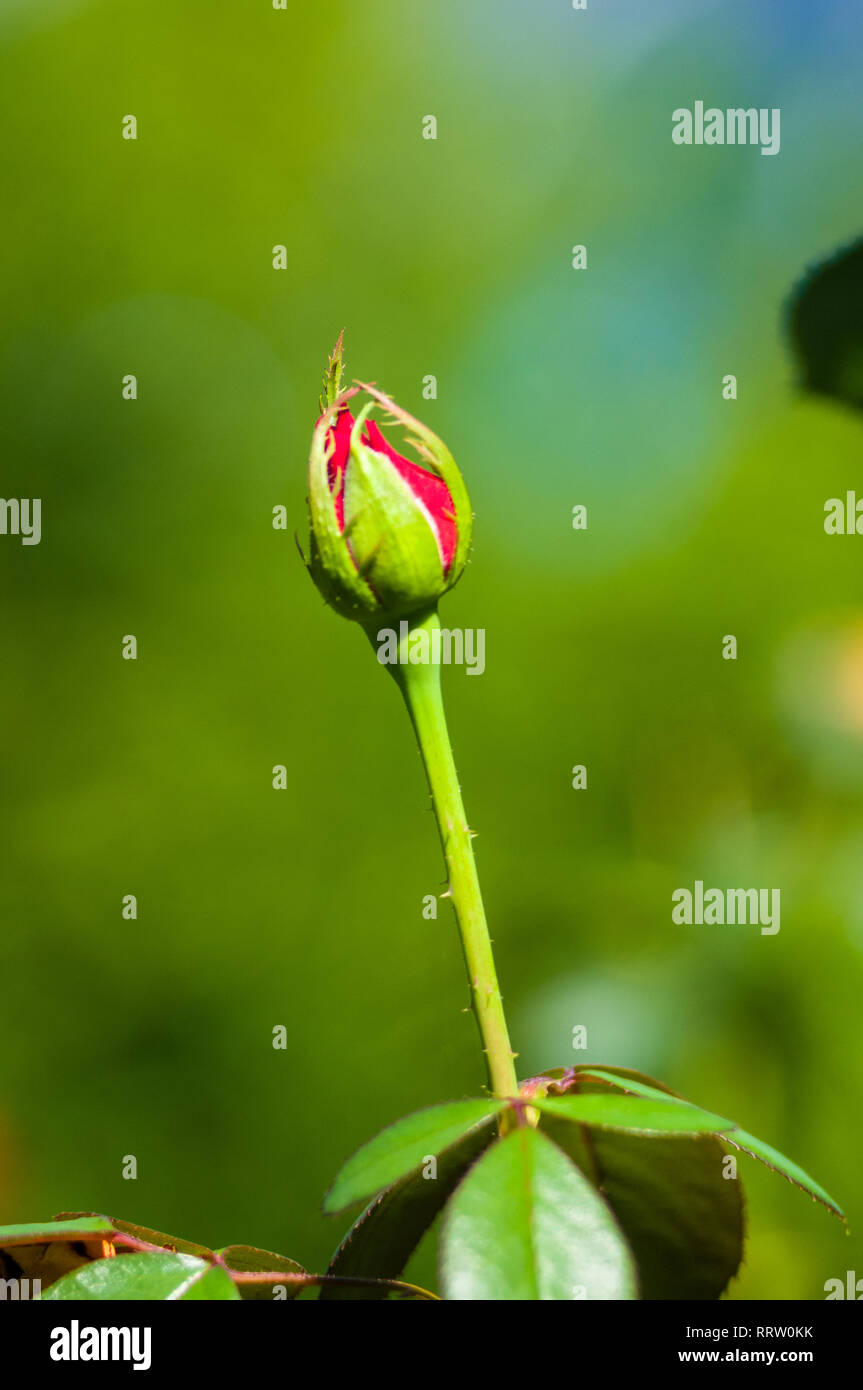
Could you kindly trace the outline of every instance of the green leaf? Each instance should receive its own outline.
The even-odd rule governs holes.
[[[302,1291],[303,1285],[295,1276],[304,1276],[306,1272],[302,1266],[288,1257],[247,1245],[231,1245],[218,1252],[228,1269],[234,1273],[267,1276],[257,1280],[240,1280],[235,1284],[243,1301],[272,1301],[275,1287],[285,1290],[287,1299],[293,1299]]]
[[[732,1133],[726,1136],[728,1143],[750,1154],[819,1201],[844,1221],[844,1214],[839,1206],[820,1185],[801,1168],[776,1150],[736,1126]],[[606,1081],[626,1091],[650,1098],[673,1099],[676,1104],[683,1105],[688,1103],[634,1077],[631,1073],[605,1068],[585,1068],[583,1072],[579,1070],[578,1076],[597,1078]]]
[[[646,1300],[675,1299],[717,1299],[738,1270],[743,1250],[743,1203],[741,1182],[724,1178],[725,1150],[720,1140],[710,1135],[642,1135],[597,1128],[586,1129],[543,1112],[542,1127],[592,1181],[610,1205],[635,1256],[641,1297]]]
[[[242,1295],[225,1269],[217,1265],[205,1265],[204,1270],[190,1280],[188,1285],[164,1296],[169,1300],[196,1301],[239,1301]],[[159,1256],[145,1256],[139,1258],[159,1259]],[[140,1294],[135,1296],[140,1298],[145,1296]],[[184,1259],[193,1257],[179,1256]],[[129,1256],[130,1259],[139,1257]]]
[[[324,1201],[324,1212],[334,1213],[357,1201],[365,1199],[417,1169],[431,1156],[437,1156],[463,1135],[500,1112],[505,1103],[487,1099],[450,1102],[408,1116],[384,1130],[355,1153],[342,1168]]]
[[[637,1296],[633,1259],[608,1205],[570,1159],[542,1133],[524,1125],[490,1147],[461,1182],[445,1214],[442,1248],[442,1276],[446,1299],[459,1301],[618,1300]]]
[[[289,1297],[295,1297],[302,1286],[295,1278],[285,1280],[285,1276],[305,1275],[301,1266],[286,1257],[249,1246],[227,1246],[217,1263],[216,1253],[207,1247],[147,1228],[95,1213],[63,1213],[51,1222],[0,1227],[0,1278],[23,1277],[39,1280],[45,1297],[47,1288],[73,1272],[82,1272],[82,1283],[67,1287],[88,1288],[89,1283],[80,1267],[99,1262],[100,1270],[92,1276],[95,1287],[110,1276],[107,1267],[115,1258],[125,1263],[133,1258],[129,1248],[132,1241],[157,1247],[155,1254],[195,1256],[197,1274],[186,1293],[166,1296],[208,1300],[241,1297],[245,1299],[271,1299],[274,1285],[282,1281]],[[110,1273],[111,1283],[138,1278],[138,1263],[125,1270]],[[225,1279],[234,1284],[223,1266],[240,1275],[238,1296],[226,1291]],[[63,1291],[50,1298],[95,1297],[103,1295],[67,1292]],[[272,1277],[246,1280],[242,1275],[259,1273]],[[140,1295],[113,1294],[109,1297],[136,1297]]]
[[[104,1242],[112,1240],[114,1229],[111,1220],[99,1215],[87,1214],[45,1222],[0,1227],[0,1277],[38,1280],[43,1290],[66,1273],[105,1254]]]
[[[201,1258],[212,1258],[214,1252],[207,1247],[172,1235],[115,1218],[106,1218],[98,1213],[62,1213],[58,1220],[66,1219],[78,1222],[83,1218],[93,1218],[108,1223],[112,1234],[124,1234],[151,1245],[177,1253],[193,1254]]]
[[[217,1252],[230,1270],[237,1272],[269,1272],[303,1275],[307,1272],[302,1266],[288,1257],[252,1246],[239,1244],[226,1247]]]
[[[601,1068],[586,1066],[576,1069],[576,1078],[578,1082],[592,1078],[607,1082],[623,1091],[651,1099],[659,1099],[680,1104],[690,1104],[668,1088],[650,1078],[644,1078],[641,1073],[626,1069],[605,1067]]]
[[[711,1133],[735,1128],[730,1122],[694,1106],[669,1100],[651,1100],[605,1093],[595,1093],[540,1099],[535,1102],[537,1108],[563,1119],[589,1125],[641,1134],[670,1133],[680,1134],[706,1132]]]
[[[0,1277],[24,1277],[39,1281],[43,1291],[63,1276],[83,1265],[113,1254],[125,1256],[129,1249],[123,1237],[158,1247],[211,1259],[214,1254],[208,1248],[94,1212],[63,1212],[52,1221],[0,1228]],[[116,1245],[116,1251],[105,1248]]]
[[[792,1161],[762,1141],[742,1130],[736,1129],[727,1138],[729,1143],[758,1159],[768,1167],[777,1172],[826,1206],[844,1222],[845,1216],[841,1209],[825,1190],[801,1168]]]
[[[359,1217],[335,1253],[326,1272],[330,1276],[398,1279],[417,1243],[441,1210],[466,1170],[495,1138],[494,1123],[490,1120],[474,1128],[438,1155],[436,1178],[426,1178],[421,1170],[414,1171],[384,1191]],[[390,1296],[390,1290],[382,1288],[324,1284],[318,1299],[326,1301],[382,1300]]]
[[[240,1296],[225,1269],[189,1255],[165,1252],[134,1254],[95,1261],[63,1277],[41,1296],[43,1300],[56,1301],[76,1300],[157,1301],[239,1300]]]
[[[115,1225],[107,1218],[97,1215],[47,1222],[13,1225],[0,1227],[0,1249],[20,1245],[36,1244],[55,1241],[85,1240],[90,1241],[103,1237],[109,1240]]]

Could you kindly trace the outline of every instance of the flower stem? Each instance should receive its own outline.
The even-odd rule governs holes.
[[[434,634],[441,631],[436,608],[402,623],[397,663],[389,666],[407,705],[427,775],[449,878],[449,892],[456,914],[470,984],[473,1008],[481,1036],[491,1092],[498,1098],[509,1098],[519,1094],[514,1062],[472,848],[472,835],[467,822],[443,707],[439,660],[435,661]],[[423,659],[412,664],[410,654],[421,654]],[[369,630],[374,645],[377,634]]]

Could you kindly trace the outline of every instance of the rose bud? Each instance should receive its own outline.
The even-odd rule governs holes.
[[[360,383],[340,393],[341,335],[326,376],[326,404],[314,430],[309,464],[310,554],[307,568],[326,601],[342,615],[368,625],[381,617],[400,618],[434,606],[439,597],[456,583],[466,564],[473,519],[466,489],[452,456],[437,436],[375,387]],[[369,414],[378,405],[405,431],[405,441],[424,462],[416,464],[395,449]],[[362,395],[371,398],[357,414],[347,404]]]

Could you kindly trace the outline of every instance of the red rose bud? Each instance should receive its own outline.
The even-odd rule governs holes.
[[[434,606],[439,597],[456,583],[464,568],[470,544],[472,516],[467,493],[457,466],[439,437],[376,388],[360,383],[339,394],[341,338],[336,346],[325,381],[327,403],[315,427],[310,457],[309,496],[311,527],[309,571],[327,602],[345,616],[367,624],[382,617],[399,618]],[[405,440],[424,462],[417,464],[396,450],[369,414],[378,405],[405,430]],[[356,416],[347,404],[362,393],[371,398]]]

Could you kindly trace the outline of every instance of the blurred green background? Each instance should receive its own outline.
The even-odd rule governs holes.
[[[863,541],[824,535],[823,502],[859,484],[863,419],[838,405],[801,397],[783,331],[782,304],[805,266],[859,231],[859,5],[798,0],[618,0],[575,13],[567,0],[370,0],[273,10],[270,0],[0,4],[4,297],[0,319],[2,495],[43,498],[43,542],[32,548],[2,536],[2,1059],[0,1063],[0,1220],[92,1208],[209,1243],[254,1242],[321,1269],[345,1227],[319,1215],[319,1201],[343,1158],[380,1127],[414,1107],[478,1091],[484,1078],[449,906],[424,921],[421,898],[444,887],[435,827],[407,719],[360,633],[325,609],[297,558],[291,530],[305,531],[305,466],[321,371],[337,331],[345,325],[349,373],[377,381],[441,433],[462,465],[477,515],[473,564],[443,610],[446,624],[486,628],[487,673],[445,675],[452,731],[522,1074],[585,1059],[641,1068],[790,1153],[847,1207],[853,1237],[802,1193],[742,1156],[751,1242],[733,1298],[823,1298],[824,1281],[863,1267],[861,986],[863,957]],[[782,152],[672,145],[671,111],[694,102],[782,108]],[[782,931],[674,926],[670,893],[694,883],[782,888]],[[573,764],[588,765],[588,791],[570,789]],[[739,660],[721,660],[723,634],[738,636]],[[120,659],[125,633],[138,636],[138,662]],[[588,245],[588,271],[571,269],[573,244]],[[588,1026],[589,1051],[572,1052],[574,1025]],[[123,115],[138,117],[138,141],[120,139]],[[574,504],[588,506],[588,531],[571,530]],[[737,373],[739,400],[722,400],[721,380]],[[120,918],[126,893],[138,895],[138,921]],[[272,790],[273,765],[287,765],[289,790]],[[120,397],[125,374],[138,376],[138,401]],[[121,1178],[125,1154],[138,1157],[138,1181]],[[271,528],[276,505],[288,507],[290,530]],[[420,138],[426,114],[438,118],[437,141]],[[273,245],[287,246],[287,270],[272,269]],[[414,1267],[431,1280],[429,1249]]]

